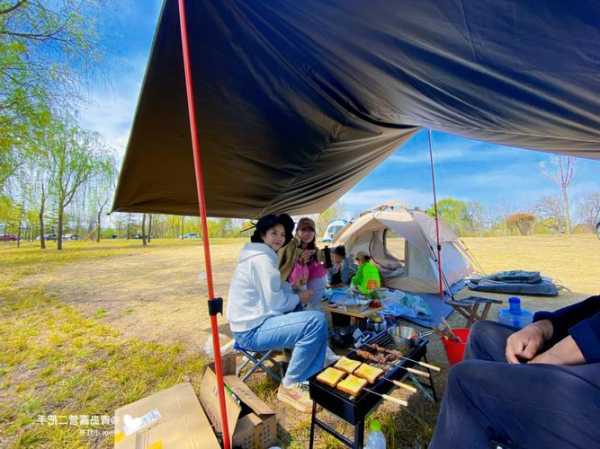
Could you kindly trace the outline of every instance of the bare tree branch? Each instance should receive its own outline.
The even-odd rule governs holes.
[[[4,15],[9,14],[24,5],[28,0],[19,0],[18,2],[13,5],[5,9],[1,10],[0,11],[0,15]]]

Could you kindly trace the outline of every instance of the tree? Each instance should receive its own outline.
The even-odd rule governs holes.
[[[102,216],[105,211],[108,204],[113,197],[117,172],[116,162],[114,156],[109,152],[106,154],[100,154],[97,159],[94,174],[90,180],[90,186],[89,190],[90,196],[90,202],[95,219],[96,238],[96,242],[100,242],[102,229]]]
[[[49,107],[68,104],[77,98],[77,88],[82,79],[81,74],[88,74],[98,56],[94,21],[90,20],[103,0],[0,0],[0,193],[4,189],[6,182],[24,162],[23,151],[26,151],[29,131],[35,128],[38,120],[43,117]]]
[[[99,168],[99,143],[97,135],[83,130],[78,127],[54,119],[50,128],[48,147],[50,162],[50,182],[51,192],[55,200],[57,215],[57,249],[62,250],[62,242],[65,208],[70,204],[79,188],[90,179]]]
[[[562,207],[565,223],[565,232],[570,235],[571,228],[570,208],[568,190],[570,184],[574,176],[574,172],[575,158],[567,156],[555,156],[548,163],[542,162],[540,166],[542,173],[558,185],[561,191]]]
[[[437,206],[439,217],[457,233],[461,235],[473,229],[473,225],[472,220],[469,214],[467,203],[453,198],[446,198],[439,201]],[[429,216],[435,217],[435,211],[432,205],[426,212]]]
[[[536,220],[536,218],[533,214],[525,212],[519,212],[510,215],[506,217],[506,222],[507,226],[511,231],[517,229],[521,235],[529,235],[531,231]]]
[[[585,195],[581,201],[579,207],[579,214],[584,224],[588,226],[591,230],[595,230],[598,222],[600,221],[600,192],[592,192]]]
[[[146,213],[142,214],[141,234],[142,236],[142,244],[145,248],[147,246],[146,227]]]
[[[534,212],[543,220],[541,220],[552,232],[563,232],[566,226],[565,221],[565,215],[563,209],[563,205],[559,197],[551,196],[544,196],[535,204]]]

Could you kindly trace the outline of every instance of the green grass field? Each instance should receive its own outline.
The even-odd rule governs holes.
[[[40,422],[40,417],[61,416],[64,423],[71,416],[112,416],[115,408],[187,379],[197,388],[205,363],[199,351],[197,334],[205,331],[208,325],[204,302],[206,289],[199,285],[197,272],[202,270],[202,250],[199,241],[156,240],[144,249],[139,241],[67,242],[65,251],[59,252],[51,247],[44,252],[29,244],[17,249],[12,245],[2,245],[0,252],[0,448],[46,448],[67,449],[112,447],[112,425],[52,425]],[[553,309],[600,291],[597,269],[600,264],[600,241],[590,234],[568,237],[517,237],[464,239],[486,272],[514,268],[537,269],[557,279],[572,291],[552,299],[526,299],[526,304],[537,310],[541,308]],[[374,414],[383,421],[390,449],[425,447],[435,422],[436,407],[420,401],[411,401],[410,410],[404,411],[382,406]],[[308,417],[300,418],[274,402],[275,385],[258,377],[251,382],[258,395],[275,404],[280,418],[282,447],[306,448]],[[224,295],[242,240],[214,240],[212,249],[218,294]],[[324,448],[342,447],[321,432],[318,446]],[[443,376],[437,380],[443,388]],[[444,363],[438,352],[438,363]]]

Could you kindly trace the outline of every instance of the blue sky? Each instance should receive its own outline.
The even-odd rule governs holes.
[[[99,74],[90,85],[85,102],[80,111],[82,125],[101,133],[120,155],[124,154],[162,0],[122,0],[114,3],[115,7],[97,17],[102,49],[105,55],[100,67]],[[531,207],[542,195],[558,195],[558,188],[542,174],[539,164],[552,158],[547,154],[470,140],[440,132],[433,132],[433,145],[439,198],[450,196],[467,201],[479,201],[494,215]],[[342,198],[342,202],[347,213],[354,215],[364,209],[388,200],[398,200],[409,206],[428,207],[432,201],[426,131],[421,131]],[[580,159],[576,161],[575,176],[570,190],[574,205],[585,192],[600,191],[600,162]]]

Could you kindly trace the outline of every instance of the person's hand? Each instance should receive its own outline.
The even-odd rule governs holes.
[[[314,250],[304,250],[301,257],[303,261],[305,264],[309,262],[311,257],[315,254],[316,251]]]
[[[295,290],[302,290],[307,283],[307,280],[303,278],[299,278],[292,284],[292,288]]]
[[[528,361],[534,358],[542,347],[545,341],[550,339],[552,335],[552,323],[548,320],[543,320],[539,322],[533,323],[518,331],[512,334],[507,340],[505,351],[507,361],[512,364],[517,364],[523,361]]]
[[[303,304],[307,304],[312,297],[313,295],[313,291],[311,290],[306,290],[299,292],[298,295],[301,303]]]

